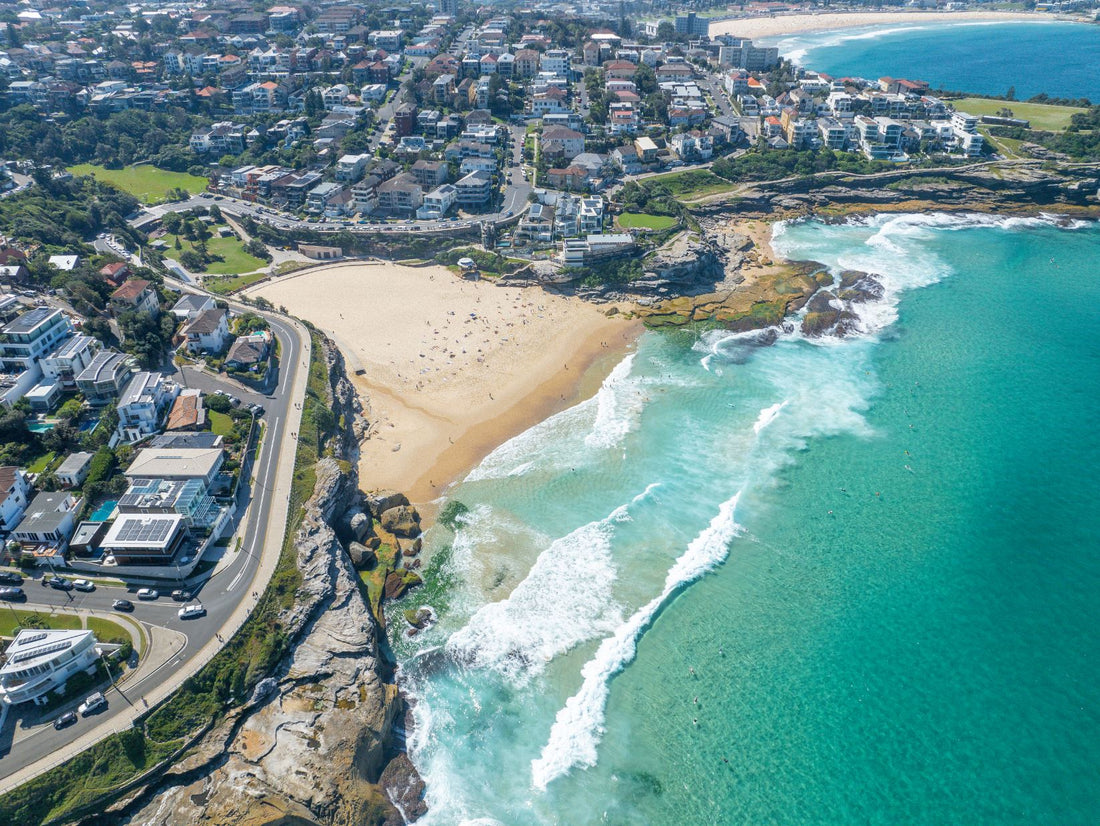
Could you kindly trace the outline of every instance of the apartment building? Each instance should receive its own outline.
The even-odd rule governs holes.
[[[160,431],[160,424],[170,406],[179,392],[180,387],[168,379],[163,374],[143,371],[134,375],[124,389],[118,401],[119,422],[117,432],[122,441],[132,443]]]

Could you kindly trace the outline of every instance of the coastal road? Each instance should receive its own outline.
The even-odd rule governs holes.
[[[131,594],[136,607],[132,617],[148,627],[169,629],[186,635],[186,644],[164,668],[134,684],[124,683],[121,695],[115,688],[108,692],[108,711],[57,732],[48,723],[62,711],[53,712],[47,721],[29,717],[25,725],[35,731],[21,735],[9,753],[0,756],[0,794],[75,755],[114,732],[126,729],[146,708],[142,698],[152,707],[168,696],[210,660],[247,618],[274,570],[285,534],[297,432],[308,374],[309,338],[303,327],[288,319],[262,312],[281,346],[278,384],[271,396],[258,396],[228,385],[228,391],[244,400],[251,397],[266,407],[263,441],[252,472],[253,482],[247,508],[240,550],[226,549],[235,556],[216,574],[199,587],[195,598],[207,608],[207,616],[193,620],[180,620],[176,613],[180,606],[166,595],[176,585],[168,580],[160,589],[163,595],[158,601],[139,601]],[[92,593],[61,592],[29,580],[24,586],[28,604],[15,607],[54,610],[82,609],[111,614],[112,600],[127,596],[125,588],[100,587]],[[189,373],[186,378],[192,386],[209,381],[208,387],[220,389],[214,377]],[[4,726],[24,725],[16,715],[10,715]],[[259,312],[254,308],[232,302],[236,309]],[[199,292],[193,286],[176,283],[184,291]],[[13,739],[0,733],[0,748]]]

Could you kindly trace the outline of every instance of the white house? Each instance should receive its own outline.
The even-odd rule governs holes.
[[[454,204],[457,198],[457,188],[450,184],[444,184],[424,195],[423,202],[416,212],[417,218],[423,220],[436,220],[444,216]]]
[[[70,494],[62,492],[39,492],[28,505],[24,516],[12,533],[12,538],[24,545],[23,552],[29,552],[39,559],[41,564],[45,564],[47,559],[61,557],[75,528],[75,517],[83,500],[78,500]]]
[[[172,307],[170,311],[180,322],[192,320],[205,310],[216,308],[216,304],[214,298],[210,296],[191,294],[184,294]]]
[[[56,470],[55,475],[62,485],[71,488],[79,487],[87,477],[94,454],[82,451],[70,454]]]
[[[75,335],[65,340],[39,362],[44,375],[48,379],[59,383],[63,389],[72,390],[76,388],[76,377],[88,367],[100,349],[100,342],[88,335]]]
[[[224,350],[228,342],[229,337],[228,320],[228,312],[224,309],[216,308],[202,311],[198,316],[193,319],[183,332],[186,349],[191,353],[201,353],[218,354]]]
[[[68,679],[79,671],[90,668],[100,656],[97,640],[91,630],[52,630],[22,629],[5,651],[6,660],[0,671],[0,701],[10,706],[26,702],[45,703],[49,692],[63,687]]]
[[[0,531],[9,532],[17,525],[22,518],[29,502],[33,490],[25,471],[15,466],[1,466],[0,471]]]
[[[160,373],[140,372],[132,377],[120,396],[118,404],[119,423],[117,432],[120,439],[130,444],[159,431],[160,422],[178,393],[180,388]]]
[[[358,180],[362,175],[365,168],[372,156],[368,154],[345,154],[337,161],[335,169],[335,179],[338,181],[353,182]]]

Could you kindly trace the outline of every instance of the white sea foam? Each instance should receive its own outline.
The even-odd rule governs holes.
[[[591,448],[614,448],[636,425],[644,404],[644,398],[630,378],[635,356],[631,352],[610,373],[595,396],[550,417],[499,446],[468,474],[465,481],[472,482],[521,476],[537,469],[552,469],[566,464],[577,465],[579,455],[573,441],[583,433],[585,445]]]
[[[758,434],[774,421],[779,414],[788,403],[788,399],[773,405],[761,411],[756,421],[753,426],[754,433]]]
[[[602,642],[594,656],[582,669],[583,684],[558,713],[546,745],[537,759],[532,762],[532,781],[535,787],[544,790],[552,780],[566,773],[575,765],[593,766],[597,759],[597,747],[602,734],[610,680],[635,658],[638,640],[668,599],[679,589],[702,576],[726,558],[730,543],[741,530],[734,517],[740,492],[721,505],[717,514],[706,529],[697,536],[668,572],[661,594],[639,609]]]
[[[636,425],[644,404],[644,395],[629,381],[635,355],[631,353],[618,364],[604,382],[596,395],[597,411],[592,431],[585,438],[585,447],[606,449],[617,446]]]
[[[523,685],[533,675],[542,671],[550,660],[580,643],[613,629],[621,619],[621,611],[613,599],[612,588],[618,574],[610,550],[616,524],[630,520],[629,509],[651,494],[660,485],[652,484],[630,502],[617,508],[604,518],[584,525],[551,543],[538,557],[527,575],[506,599],[482,605],[463,628],[453,634],[446,643],[446,649],[454,658],[472,667],[494,669],[517,685]]]

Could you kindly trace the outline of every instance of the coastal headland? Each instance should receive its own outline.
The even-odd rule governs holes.
[[[499,286],[490,281],[465,278],[442,266],[413,267],[388,263],[356,262],[318,268],[261,285],[254,293],[314,324],[337,343],[347,360],[349,377],[362,399],[367,430],[361,433],[360,474],[366,487],[402,490],[417,504],[431,503],[453,481],[503,441],[592,392],[641,330],[641,324],[607,313],[607,308],[546,292],[539,287]]]

